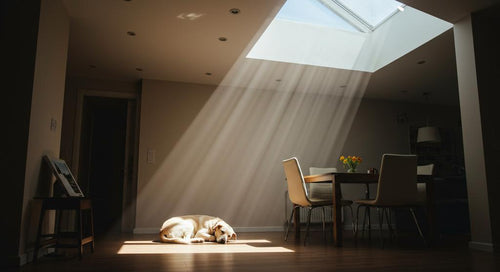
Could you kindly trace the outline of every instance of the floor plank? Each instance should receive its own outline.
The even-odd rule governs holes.
[[[209,243],[190,245],[163,244],[156,242],[156,235],[141,235],[121,234],[109,235],[96,239],[96,249],[94,253],[86,252],[81,260],[74,254],[66,254],[66,256],[46,256],[41,258],[37,264],[30,264],[11,270],[24,272],[67,271],[119,271],[123,272],[134,271],[290,271],[403,271],[500,271],[500,259],[498,254],[470,250],[464,239],[450,239],[432,248],[428,248],[413,237],[401,238],[397,241],[389,242],[381,249],[377,233],[373,233],[373,241],[369,242],[364,239],[356,245],[347,232],[345,246],[341,248],[334,247],[330,236],[325,244],[322,232],[313,232],[308,244],[304,246],[302,241],[295,241],[292,234],[288,242],[283,241],[283,234],[278,232],[268,233],[240,233],[238,242],[224,245]]]

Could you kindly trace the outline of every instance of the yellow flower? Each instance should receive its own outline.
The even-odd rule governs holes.
[[[341,155],[339,159],[344,165],[345,168],[348,169],[356,169],[357,166],[362,162],[362,158],[358,156],[352,156],[350,155],[346,157],[343,155]]]

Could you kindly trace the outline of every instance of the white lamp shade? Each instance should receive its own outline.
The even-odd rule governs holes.
[[[440,136],[439,129],[436,127],[425,126],[427,127],[422,127],[418,129],[417,138],[417,143],[421,143],[425,142],[434,143],[441,142],[441,138]]]

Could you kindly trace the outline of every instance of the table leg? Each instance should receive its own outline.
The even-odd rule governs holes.
[[[366,207],[365,210],[365,212],[368,217],[368,238],[370,242],[371,240],[371,219],[370,208]],[[367,182],[366,186],[365,199],[370,199],[370,186]]]
[[[37,232],[37,236],[36,238],[34,251],[33,256],[33,263],[37,263],[38,253],[40,247],[42,232],[42,226],[44,221],[45,209],[43,202],[41,202],[41,206],[40,213],[39,222]]]
[[[333,177],[332,183],[332,187],[333,193],[332,191],[333,203],[332,213],[333,225],[333,234],[334,242],[335,246],[342,246],[342,232],[341,211],[342,207],[341,206],[340,187],[340,183],[335,182],[335,177]]]
[[[435,218],[434,187],[432,180],[427,180],[426,183],[426,212],[428,228],[428,242],[430,246],[436,242],[436,225]]]
[[[77,224],[76,224],[78,229],[77,232],[78,243],[79,251],[79,259],[82,259],[83,251],[83,245],[84,247],[82,240],[83,242],[83,223],[82,212],[81,208],[77,210]]]

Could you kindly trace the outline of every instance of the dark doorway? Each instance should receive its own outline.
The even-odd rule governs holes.
[[[83,103],[83,109],[79,179],[85,193],[93,202],[95,235],[111,232],[122,232],[123,196],[126,151],[127,121],[128,100],[115,98],[91,97],[86,96]]]

